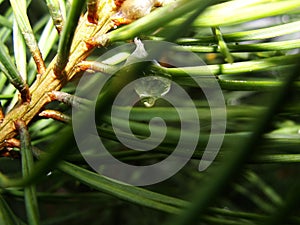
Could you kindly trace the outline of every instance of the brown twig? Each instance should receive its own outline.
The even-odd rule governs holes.
[[[56,110],[54,110],[46,109],[48,110],[44,110],[40,113],[39,114],[40,117],[43,117],[47,118],[52,119],[66,123],[70,123],[71,121],[71,120],[70,116],[67,115],[63,113]]]
[[[89,22],[95,24],[97,24],[99,17],[97,12],[99,1],[95,0],[88,0],[87,5],[87,10],[88,14],[87,17]]]
[[[106,1],[102,0],[99,5],[100,7],[98,13],[102,14],[97,25],[88,22],[87,15],[83,16],[79,22],[73,41],[69,58],[69,61],[63,72],[65,76],[61,77],[54,76],[54,65],[57,57],[54,58],[44,73],[40,77],[39,75],[34,83],[30,88],[31,100],[32,101],[19,104],[8,113],[0,125],[0,150],[5,147],[5,140],[12,138],[16,135],[16,128],[13,122],[22,119],[26,125],[40,112],[44,105],[50,102],[51,100],[48,93],[56,90],[59,90],[69,82],[76,74],[76,65],[87,57],[93,49],[91,45],[86,45],[86,40],[87,40],[93,37],[97,34],[104,34],[111,30],[114,25],[111,16],[116,13],[113,1]]]
[[[5,116],[3,110],[1,103],[0,101],[0,124],[1,124]]]

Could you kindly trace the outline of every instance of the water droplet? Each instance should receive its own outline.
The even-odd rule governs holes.
[[[157,99],[158,98],[152,97],[144,97],[146,98],[142,98],[141,101],[144,105],[145,107],[149,108],[154,106]]]
[[[153,107],[157,99],[158,99],[165,95],[169,92],[171,85],[171,80],[167,78],[159,76],[147,76],[137,80],[135,84],[135,90],[136,92],[139,96],[142,103],[147,107]]]
[[[52,175],[52,171],[50,171],[45,175],[47,176],[51,176]]]

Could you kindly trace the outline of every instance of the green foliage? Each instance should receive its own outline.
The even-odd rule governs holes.
[[[85,1],[74,0],[70,1],[0,1],[1,12],[0,19],[0,109],[6,116],[0,119],[0,211],[0,224],[96,224],[263,224],[299,224],[299,181],[298,177],[300,158],[299,76],[300,18],[298,0],[243,0],[214,1],[184,0],[156,9],[152,13],[129,24],[116,28],[107,23],[101,25],[89,24],[83,34],[78,31],[85,26],[78,22],[85,19],[79,16],[84,13]],[[34,95],[35,105],[30,104],[30,94],[40,87],[52,85],[47,79],[57,82],[57,89],[74,95],[77,81],[69,74],[79,72],[78,68],[84,68],[84,54],[91,61],[109,49],[136,38],[144,40],[164,40],[171,41],[196,54],[203,59],[207,66],[190,65],[183,70],[179,68],[159,67],[157,71],[171,76],[172,80],[183,86],[193,98],[201,124],[201,132],[195,152],[189,164],[174,176],[166,181],[146,187],[134,187],[108,178],[93,171],[79,152],[70,125],[38,116],[41,109],[53,109],[70,115],[70,107],[60,102],[47,100],[51,94],[41,92],[40,100]],[[181,134],[178,112],[169,104],[159,99],[154,108],[145,108],[140,102],[133,108],[119,107],[120,116],[130,113],[130,128],[137,137],[144,139],[150,136],[149,123],[153,117],[160,117],[169,125],[164,141],[153,150],[148,152],[131,150],[121,144],[114,131],[109,112],[116,90],[112,90],[114,83],[109,83],[99,97],[100,106],[97,130],[105,145],[118,160],[135,165],[149,165],[166,158],[174,149]],[[222,147],[216,159],[207,170],[199,172],[196,168],[209,140],[211,116],[210,108],[200,88],[187,76],[186,72],[200,79],[205,78],[208,68],[217,79],[226,101],[227,113],[227,126]],[[90,64],[102,68],[105,73],[110,73],[110,64]],[[120,131],[126,126],[127,122],[121,117],[116,119]],[[94,43],[105,45],[91,53],[89,45]],[[161,127],[151,123],[151,130],[160,133]],[[112,14],[98,16],[99,24]],[[174,61],[183,49],[179,48],[174,56]],[[74,101],[63,97],[63,103],[70,103]],[[188,116],[192,111],[185,107],[184,112]],[[23,101],[16,103],[19,92]],[[96,5],[94,1],[88,1],[89,7]],[[122,138],[131,138],[123,131]],[[100,5],[98,11],[103,10],[105,4]],[[93,149],[85,154],[93,156]],[[45,102],[36,110],[40,101]],[[108,26],[110,32],[103,31]]]

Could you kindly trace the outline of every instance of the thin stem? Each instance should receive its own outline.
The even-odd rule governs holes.
[[[26,64],[27,66],[26,57],[27,59],[26,52],[26,45],[24,39],[20,30],[15,20],[13,27],[13,38],[14,44],[13,42],[14,48],[14,54],[17,68],[21,76],[25,83],[27,82],[27,71]]]
[[[286,41],[280,41],[267,43],[247,44],[227,44],[228,49],[232,52],[257,52],[274,51],[289,50],[293,49],[300,48],[300,40],[288,40]],[[183,49],[191,51],[198,53],[217,53],[221,51],[215,46],[195,45],[183,45],[178,48],[179,52],[183,47]]]
[[[215,75],[225,74],[236,75],[238,76],[242,73],[252,72],[259,71],[265,71],[274,69],[275,67],[279,68],[280,66],[284,66],[293,65],[298,62],[300,55],[295,53],[295,55],[277,56],[271,57],[264,59],[252,60],[241,62],[214,65],[200,66],[189,67],[185,67],[185,73],[179,68],[163,68],[164,72],[168,73],[174,77],[180,77],[187,76],[186,71],[191,75],[199,76],[203,75],[207,75],[208,70]]]
[[[253,20],[271,16],[280,15],[296,9],[300,6],[300,2],[298,0],[280,1],[251,0],[249,0],[246,2],[242,0],[238,0],[234,1],[228,1],[221,4],[215,5],[210,7],[201,15],[195,20],[194,25],[196,26],[215,27],[228,25],[242,23]]]
[[[84,99],[64,92],[58,91],[51,91],[53,92],[49,93],[48,94],[52,101],[56,100],[64,103],[73,107],[79,108],[89,104],[89,100],[88,99]]]
[[[161,27],[161,24],[165,24],[182,15],[186,13],[190,12],[195,9],[195,8],[199,10],[204,9],[207,5],[215,3],[220,1],[215,0],[207,1],[201,1],[201,3],[197,0],[188,1],[186,0],[180,0],[174,5],[170,4],[156,10],[150,14],[146,16],[139,19],[139,20],[132,23],[127,26],[121,28],[113,31],[108,34],[104,35],[99,35],[89,41],[90,44],[95,45],[100,45],[105,46],[110,42],[114,42],[127,40],[136,37],[141,34],[150,33],[148,32]],[[151,21],[155,20],[155,23],[151,22]]]
[[[27,177],[28,176],[32,173],[34,164],[33,159],[32,151],[31,147],[30,138],[26,125],[23,120],[19,120],[15,122],[16,127],[19,132],[21,141],[21,147],[22,165],[22,169],[23,177]],[[32,185],[24,187],[24,196],[25,200],[26,210],[29,225],[36,225],[40,224],[39,219],[39,214],[37,198],[35,185]]]
[[[256,147],[261,143],[263,134],[268,130],[274,116],[284,103],[286,99],[290,97],[292,86],[294,81],[299,75],[300,64],[298,63],[297,67],[286,79],[276,92],[274,91],[273,99],[269,105],[267,112],[262,115],[258,120],[252,134],[243,142],[243,146],[238,151],[227,153],[224,159],[224,163],[218,166],[209,169],[206,173],[210,173],[206,180],[202,181],[203,187],[200,191],[195,192],[194,197],[194,202],[190,208],[180,217],[176,221],[171,223],[178,225],[191,224],[198,220],[199,216],[203,215],[207,208],[212,202],[215,199],[219,196],[223,188],[235,177],[241,172],[244,164],[253,154],[254,156],[253,150],[257,149]],[[295,204],[295,201],[290,201],[291,205]],[[296,197],[300,196],[298,193]],[[288,207],[284,208],[288,210]],[[284,211],[285,214],[288,211]]]
[[[61,4],[65,4],[60,0],[46,0],[47,5],[51,16],[54,24],[59,34],[60,34],[63,28],[63,27],[65,20],[63,13],[62,14]]]
[[[223,34],[223,37],[226,42],[236,42],[256,40],[262,40],[272,38],[289,34],[295,33],[300,31],[300,21],[295,21],[287,23],[276,25],[270,27],[257,29],[253,30],[241,31],[230,33]],[[183,45],[192,44],[207,43],[214,42],[214,37],[212,36],[198,36],[194,38],[189,37],[181,38],[180,37],[177,41],[178,44],[185,44]],[[160,40],[163,38],[154,36],[149,36],[148,38],[156,40]]]
[[[44,73],[46,69],[43,58],[35,38],[28,18],[27,16],[26,9],[27,11],[26,1],[21,0],[23,1],[10,0],[12,8],[13,8],[15,18],[22,33],[27,45],[36,64],[38,73],[43,74]]]
[[[45,110],[44,110],[38,114],[40,115],[38,116],[42,117],[49,118],[59,121],[66,123],[70,123],[71,119],[70,116],[67,115],[63,113],[56,110],[52,110],[49,109]]]
[[[219,27],[214,27],[212,28],[213,34],[214,34],[218,44],[220,52],[222,53],[225,59],[225,61],[232,64],[234,61],[234,60],[228,48],[226,43],[223,38],[221,31]]]
[[[10,58],[9,54],[7,53],[7,49],[5,45],[3,44],[1,40],[0,41],[0,62],[1,60],[0,67],[1,69],[9,80],[14,86],[21,94],[21,97],[24,102],[28,102],[30,99],[30,95],[28,86],[24,81],[13,63]]]
[[[66,24],[62,32],[61,38],[59,44],[57,56],[57,60],[55,65],[54,72],[56,76],[60,76],[63,74],[61,74],[67,64],[69,60],[69,56],[73,39],[74,34],[78,24],[77,24],[85,3],[85,1],[79,0],[74,0],[71,7],[70,12],[67,19]]]

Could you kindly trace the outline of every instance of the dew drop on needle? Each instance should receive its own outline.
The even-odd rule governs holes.
[[[138,94],[141,101],[144,105],[146,107],[153,107],[157,99],[158,99],[165,95],[169,92],[171,85],[171,81],[170,79],[158,76],[147,76],[137,80],[135,84],[135,90],[137,94]]]

